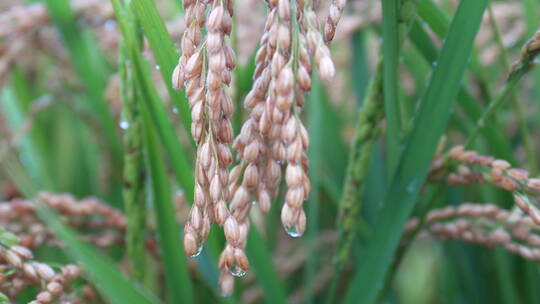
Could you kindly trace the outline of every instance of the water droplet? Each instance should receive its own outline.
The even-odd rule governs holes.
[[[107,20],[104,24],[104,26],[105,30],[110,31],[112,31],[116,29],[116,22],[113,20]]]
[[[257,205],[257,201],[255,200],[253,200],[252,203],[253,206]]]
[[[437,61],[433,61],[432,64],[433,67],[437,67],[438,63]]]
[[[417,182],[418,181],[414,180],[410,182],[407,187],[407,192],[411,193],[415,191],[416,190],[416,186]]]
[[[199,256],[202,251],[203,247],[203,243],[201,242],[199,242],[197,249],[197,250],[194,254],[189,257],[194,258],[198,256]]]
[[[156,65],[155,68],[156,70],[160,70],[160,66],[158,65]]]
[[[246,275],[246,272],[240,267],[235,263],[228,268],[229,273],[234,276],[237,277],[242,277]]]
[[[287,226],[289,225],[283,225],[283,226],[285,230],[288,235],[294,238],[298,238],[299,237],[302,235],[298,230],[298,229],[297,225]]]
[[[179,112],[178,109],[179,108],[173,107],[172,110],[173,113],[177,114]]]
[[[126,130],[129,128],[129,124],[128,122],[123,120],[123,121],[120,122],[119,125],[121,129]]]
[[[194,258],[198,256],[199,256],[202,251],[204,243],[201,235],[199,234],[201,233],[197,233],[197,240],[196,238],[197,245],[197,249],[194,254],[189,257]]]

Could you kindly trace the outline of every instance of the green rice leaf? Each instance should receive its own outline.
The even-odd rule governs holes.
[[[413,209],[421,187],[425,179],[438,142],[452,111],[457,93],[472,50],[473,44],[487,1],[462,1],[453,20],[435,69],[422,100],[410,133],[405,143],[405,147],[396,171],[384,200],[384,204],[364,252],[360,259],[357,272],[347,294],[347,303],[359,303],[370,304],[375,302],[379,293],[384,285],[384,280],[400,240],[404,226]]]
[[[398,83],[399,44],[398,25],[398,19],[399,0],[382,0],[383,20],[382,32],[383,36],[383,53],[384,59],[383,74],[384,86],[383,84],[385,112],[387,127],[387,142],[388,164],[387,168],[389,173],[393,172],[397,163],[400,151],[401,134],[402,130],[400,105],[398,95],[399,88]]]

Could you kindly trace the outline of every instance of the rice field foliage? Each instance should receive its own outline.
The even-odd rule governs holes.
[[[415,303],[540,303],[540,179],[538,175],[540,71],[535,68],[540,51],[539,4],[531,0],[328,0],[200,0],[7,0],[0,2],[0,303]]]

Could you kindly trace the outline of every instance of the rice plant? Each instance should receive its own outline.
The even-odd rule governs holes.
[[[540,184],[538,167],[540,72],[535,66],[540,49],[539,5],[533,0],[369,0],[363,1],[253,0],[5,0],[0,5],[0,303],[540,303]]]

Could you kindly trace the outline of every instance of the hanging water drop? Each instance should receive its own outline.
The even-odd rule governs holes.
[[[178,108],[174,107],[173,106],[172,111],[173,113],[177,114],[178,112]]]
[[[124,130],[127,130],[129,127],[129,123],[126,121],[122,120],[119,124],[119,127]]]
[[[239,264],[233,263],[228,269],[229,273],[234,276],[237,277],[242,277],[246,275],[246,273],[242,268],[237,265]]]
[[[300,233],[297,225],[293,225],[291,226],[287,225],[283,225],[284,229],[288,235],[294,238],[297,238],[301,236],[302,234]]]
[[[407,192],[412,193],[416,190],[416,186],[417,182],[416,179],[412,181],[408,184],[407,188]]]
[[[199,231],[196,234],[195,241],[196,249],[190,257],[193,258],[199,256],[202,251],[204,243],[203,240],[202,236]],[[188,245],[192,248],[192,244]]]
[[[202,251],[203,247],[203,241],[202,243],[200,236],[197,240],[197,249],[194,254],[189,257],[194,258],[198,256],[199,256]]]
[[[160,65],[156,65],[155,68],[156,70],[160,70]]]

